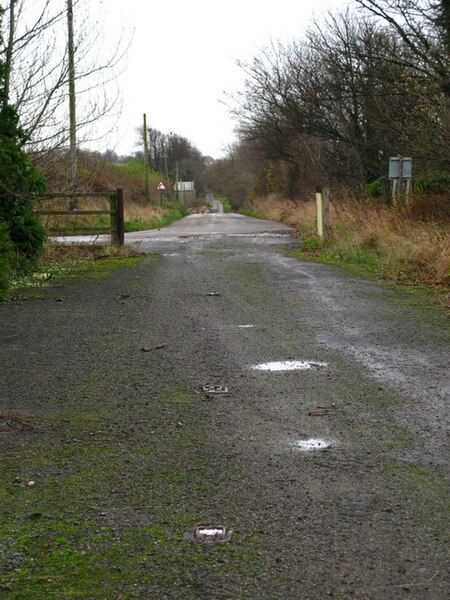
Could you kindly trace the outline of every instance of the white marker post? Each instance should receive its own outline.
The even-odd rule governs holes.
[[[328,233],[329,223],[329,187],[321,188],[323,187],[316,187],[316,197],[317,219],[317,232],[318,236],[322,241],[326,237]]]
[[[316,191],[316,201],[317,223],[317,233],[319,238],[323,241],[323,203],[322,188],[317,186]]]

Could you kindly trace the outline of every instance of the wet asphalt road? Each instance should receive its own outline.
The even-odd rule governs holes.
[[[115,357],[116,369],[125,369],[132,351],[146,343],[162,345],[146,364],[145,381],[137,382],[133,398],[138,402],[139,385],[151,387],[153,381],[184,388],[196,397],[180,427],[195,427],[197,439],[193,452],[201,463],[199,476],[179,502],[202,523],[230,526],[234,531],[226,547],[239,553],[242,569],[227,570],[216,546],[210,546],[208,566],[189,565],[189,581],[195,580],[194,588],[174,588],[156,576],[128,597],[153,598],[247,598],[321,600],[327,597],[369,599],[410,598],[440,600],[450,597],[448,551],[449,533],[449,332],[445,317],[395,290],[342,273],[338,268],[291,259],[288,252],[294,242],[284,226],[234,215],[191,216],[164,230],[127,235],[127,241],[150,255],[153,267],[132,269],[98,284],[88,300],[75,291],[65,305],[86,303],[99,322],[90,333],[81,315],[72,325],[75,338],[82,325],[93,349],[122,334],[123,346]],[[255,369],[258,364],[301,361],[302,370],[280,372]],[[214,479],[214,493],[198,494],[203,479]],[[228,394],[205,394],[202,386],[226,386]],[[44,323],[60,305],[41,306]],[[176,459],[187,472],[193,455],[187,454]],[[315,440],[320,449],[304,451],[301,443]],[[37,333],[26,341],[31,349],[43,338]],[[109,334],[108,319],[114,319],[116,331]],[[89,356],[84,357],[83,370],[91,369]],[[177,448],[165,448],[168,462]],[[45,334],[50,349],[51,334]]]
[[[254,512],[246,533],[260,531],[270,551],[272,565],[281,564],[291,584],[266,593],[268,598],[322,598],[327,597],[388,598],[407,593],[418,598],[443,598],[448,592],[448,569],[446,544],[426,521],[433,513],[437,530],[448,527],[449,435],[449,400],[450,396],[448,323],[424,308],[411,306],[403,295],[327,266],[302,262],[288,256],[291,240],[281,225],[228,215],[188,217],[172,228],[170,234],[140,241],[138,248],[162,253],[160,304],[169,304],[185,325],[176,345],[180,349],[178,362],[192,388],[204,383],[229,386],[230,398],[215,397],[207,407],[208,434],[214,437],[221,463],[231,455],[244,469],[247,490],[239,510],[214,506],[220,521],[245,529],[238,516]],[[252,370],[252,366],[272,361],[312,361],[327,365],[303,371],[269,372]],[[298,442],[311,439],[330,446],[330,450],[301,453]],[[434,480],[443,495],[439,501],[428,488]],[[436,574],[429,586],[424,584]]]

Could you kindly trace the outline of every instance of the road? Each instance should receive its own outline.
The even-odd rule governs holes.
[[[209,235],[219,236],[265,234],[288,234],[290,231],[289,227],[283,224],[245,216],[238,214],[224,214],[222,204],[215,200],[217,212],[205,214],[194,214],[174,222],[165,228],[127,233],[125,235],[125,242],[137,247],[142,243],[144,248],[150,247],[156,240],[162,241],[166,239],[171,242],[174,238],[184,239],[184,237]],[[72,236],[54,238],[57,242],[64,243],[108,243],[110,238],[106,235]]]
[[[0,556],[4,558],[0,580],[11,597],[158,598],[322,600],[326,598],[388,599],[407,598],[439,600],[449,597],[449,443],[448,320],[412,296],[344,273],[335,267],[299,261],[288,255],[294,241],[282,225],[232,215],[191,216],[161,231],[127,236],[149,257],[134,267],[124,267],[102,279],[71,284],[29,302],[0,305],[2,329],[0,356],[3,366],[2,405],[6,412],[35,417],[37,430],[18,429],[0,437],[2,456],[20,456],[22,461],[6,460],[3,504],[9,526],[3,528]],[[230,539],[222,543],[193,541],[196,526],[203,524],[214,532],[225,526]],[[29,490],[23,482],[32,478],[37,483]]]

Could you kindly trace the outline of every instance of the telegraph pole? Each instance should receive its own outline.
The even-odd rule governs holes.
[[[144,112],[143,119],[143,128],[144,150],[145,174],[145,197],[148,203],[150,201],[149,196],[149,163],[148,141],[147,122],[147,116]]]
[[[12,68],[13,58],[13,51],[15,32],[16,18],[15,11],[15,7],[18,0],[10,0],[9,15],[9,34],[8,43],[6,49],[6,59],[4,67],[4,88],[5,96],[7,103],[9,100]]]
[[[164,144],[164,166],[165,170],[166,184],[168,192],[168,193],[170,199],[170,188],[169,179],[167,153],[167,148],[165,142]]]
[[[67,14],[68,36],[69,85],[69,118],[70,140],[70,190],[73,195],[70,202],[70,209],[73,210],[77,208],[77,138],[76,113],[75,69],[74,29],[73,10],[73,0],[67,0]]]

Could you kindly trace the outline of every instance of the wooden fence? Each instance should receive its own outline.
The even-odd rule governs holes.
[[[38,207],[34,210],[34,214],[38,216],[68,216],[74,218],[84,215],[109,215],[110,219],[110,225],[106,227],[92,227],[88,226],[76,229],[50,228],[48,230],[51,234],[68,235],[76,233],[77,235],[92,234],[100,234],[109,233],[111,236],[111,243],[117,245],[124,245],[124,197],[122,187],[110,192],[88,193],[71,194],[69,193],[59,193],[39,195],[35,200],[41,203],[45,200],[67,199],[71,205],[76,204],[78,199],[85,198],[104,198],[109,200],[109,209],[88,210],[73,208],[65,210],[63,209],[50,209]]]

